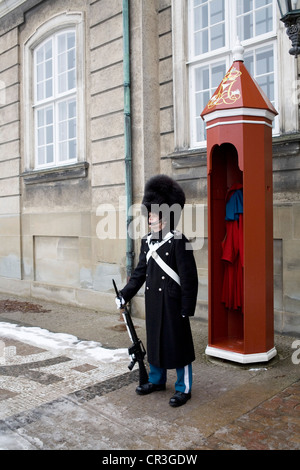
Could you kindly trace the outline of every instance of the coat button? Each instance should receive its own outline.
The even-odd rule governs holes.
[[[165,276],[162,276],[163,281],[165,278]]]
[[[149,287],[147,285],[146,290],[149,290]]]
[[[157,289],[160,291],[162,291],[162,288]]]
[[[169,256],[169,254],[170,253],[166,252],[166,256]]]

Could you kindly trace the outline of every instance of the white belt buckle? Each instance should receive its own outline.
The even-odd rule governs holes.
[[[152,252],[152,257],[155,259],[159,258],[158,257],[158,255],[156,251]]]

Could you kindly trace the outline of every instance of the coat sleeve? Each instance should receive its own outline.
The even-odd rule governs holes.
[[[147,268],[146,257],[146,242],[143,238],[141,248],[138,265],[136,267],[133,273],[125,287],[120,291],[120,295],[121,294],[126,303],[132,299],[143,285],[146,279],[146,272]]]
[[[181,284],[181,315],[186,316],[194,316],[196,306],[198,289],[198,275],[192,247],[184,235],[176,241],[176,262]]]

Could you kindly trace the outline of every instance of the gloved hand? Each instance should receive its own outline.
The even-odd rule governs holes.
[[[125,305],[125,301],[122,296],[121,298],[117,297],[116,297],[115,300],[116,304],[119,310],[121,308]]]

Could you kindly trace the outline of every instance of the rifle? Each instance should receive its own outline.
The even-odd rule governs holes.
[[[124,308],[120,307],[121,312],[128,331],[129,336],[132,342],[132,346],[128,348],[128,352],[132,359],[128,367],[131,371],[135,365],[138,361],[139,369],[139,385],[142,385],[148,383],[148,374],[144,362],[144,358],[146,354],[146,351],[141,340],[137,336],[133,322],[130,314],[125,304]],[[121,301],[121,296],[117,288],[114,280],[112,280],[116,294],[117,298]]]

